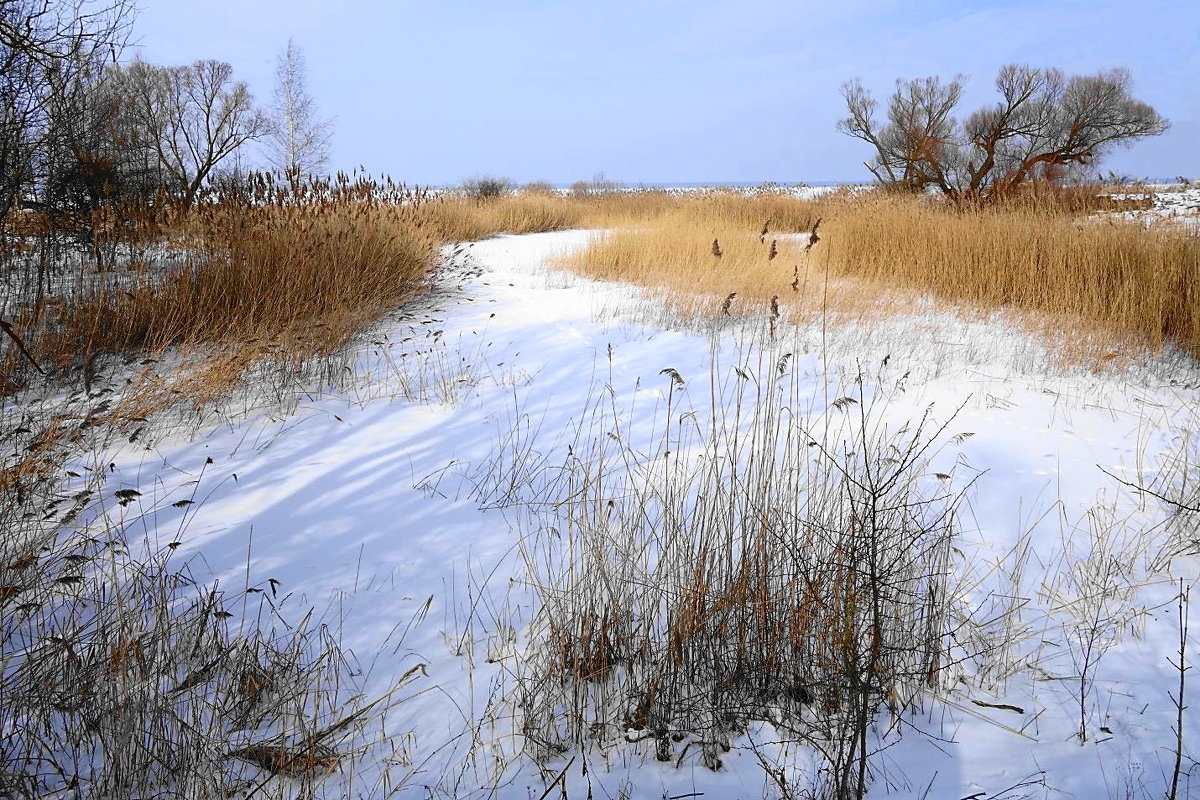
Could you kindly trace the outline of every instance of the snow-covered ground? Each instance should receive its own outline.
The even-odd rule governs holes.
[[[600,284],[558,272],[547,261],[586,244],[593,233],[575,231],[489,239],[469,246],[469,257],[483,273],[438,308],[375,331],[358,354],[353,389],[307,396],[287,418],[257,413],[209,426],[192,436],[128,443],[102,457],[110,467],[105,492],[140,490],[138,503],[112,507],[162,543],[176,542],[225,585],[277,585],[285,609],[315,606],[367,670],[368,692],[380,692],[417,663],[425,669],[386,723],[393,742],[379,768],[404,795],[539,797],[565,767],[558,789],[573,797],[755,797],[777,793],[755,751],[780,754],[799,794],[819,765],[804,748],[773,746],[768,725],[733,743],[716,774],[694,752],[664,766],[644,744],[566,754],[541,766],[522,758],[510,699],[524,628],[534,611],[518,544],[554,524],[554,512],[535,503],[547,467],[562,463],[567,445],[595,433],[588,416],[604,396],[632,436],[648,443],[666,409],[674,369],[687,387],[672,396],[673,413],[707,412],[709,380],[757,368],[762,347],[774,361],[785,352],[792,389],[811,420],[843,412],[834,402],[861,376],[877,422],[895,428],[926,413],[949,425],[924,478],[964,492],[955,544],[959,613],[974,617],[967,631],[999,643],[989,664],[967,659],[942,686],[942,697],[919,699],[898,725],[879,715],[870,797],[1161,797],[1174,766],[1178,580],[1189,586],[1200,576],[1198,514],[1172,516],[1164,503],[1119,481],[1173,496],[1191,478],[1178,466],[1198,450],[1200,369],[1180,354],[1101,371],[1066,366],[1036,341],[1002,325],[935,314],[863,324],[781,326],[777,342],[762,341],[766,315],[751,311],[703,331],[649,327],[639,320],[662,318],[651,297],[627,287]],[[1200,711],[1185,710],[1182,795],[1200,792]],[[1196,659],[1200,611],[1192,607],[1188,659]]]
[[[1143,211],[1123,212],[1121,216],[1130,219],[1149,221],[1160,221],[1165,220],[1191,228],[1200,227],[1200,188],[1185,186],[1174,185],[1154,188],[1149,192],[1136,192],[1125,194],[1113,194],[1114,199],[1124,199],[1143,200],[1149,198],[1153,203],[1152,208]]]

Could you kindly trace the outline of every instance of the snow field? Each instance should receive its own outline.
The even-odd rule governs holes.
[[[712,443],[701,436],[673,440],[692,418],[703,432],[716,409],[722,431],[751,430],[724,405],[738,395],[747,411],[787,408],[828,453],[839,453],[861,422],[882,442],[929,414],[931,432],[946,426],[910,478],[920,496],[953,498],[954,531],[946,622],[955,633],[937,690],[905,687],[915,702],[898,716],[881,711],[870,720],[871,797],[1051,796],[1090,797],[1160,795],[1171,778],[1176,710],[1169,695],[1178,682],[1177,580],[1195,583],[1197,522],[1119,480],[1174,497],[1196,481],[1181,465],[1196,455],[1200,377],[1187,361],[1147,361],[1107,375],[1062,368],[1045,348],[1011,328],[938,314],[861,325],[782,327],[777,342],[765,339],[765,318],[745,317],[702,332],[644,326],[654,299],[631,289],[565,276],[545,266],[554,256],[585,245],[593,233],[574,231],[485,240],[467,250],[482,273],[434,314],[373,331],[355,357],[353,389],[308,396],[286,420],[255,414],[201,431],[194,439],[127,444],[113,453],[105,491],[139,489],[139,504],[112,508],[163,544],[173,541],[227,587],[276,581],[283,611],[313,606],[358,660],[367,697],[384,692],[419,663],[423,668],[382,724],[389,742],[359,779],[355,794],[537,797],[553,779],[570,795],[754,797],[822,785],[830,765],[802,737],[760,718],[730,736],[717,773],[705,767],[711,746],[675,741],[670,764],[655,761],[656,743],[626,729],[595,736],[583,749],[541,754],[521,732],[534,679],[561,683],[536,656],[547,567],[565,556],[573,463],[597,500],[611,496],[628,513],[653,494],[655,510],[671,490],[694,499],[698,488],[660,464],[699,458]],[[1200,733],[1200,716],[1185,711],[1185,754]],[[546,706],[546,718],[562,722],[570,709]],[[608,452],[603,470],[584,456]]]

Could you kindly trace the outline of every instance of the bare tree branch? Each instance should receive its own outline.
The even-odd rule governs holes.
[[[21,337],[16,333],[11,324],[3,320],[0,320],[0,327],[8,337],[16,346],[22,355],[34,368],[38,373],[44,375],[45,373],[27,349]]]

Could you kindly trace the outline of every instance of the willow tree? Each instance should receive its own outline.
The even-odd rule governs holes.
[[[976,111],[960,122],[954,115],[962,96],[964,80],[960,75],[947,82],[935,77],[899,81],[888,105],[886,124],[876,120],[877,102],[857,79],[842,86],[849,115],[838,123],[839,131],[869,143],[876,152],[866,167],[884,185],[918,191],[933,186],[955,199],[986,199],[1010,191],[1030,179],[1051,179],[1078,165],[1093,167],[1114,147],[1165,132],[1170,124],[1149,105],[1130,95],[1130,73],[1120,68],[1089,75],[1066,76],[1059,70],[1009,64],[1001,69],[994,84],[1002,99],[994,105]]]

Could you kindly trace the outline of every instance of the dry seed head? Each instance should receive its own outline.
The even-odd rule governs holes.
[[[819,217],[814,224],[810,232],[810,239],[805,248],[805,252],[806,254],[811,251],[812,247],[816,245],[820,240],[820,238],[817,232],[823,218]]]
[[[668,367],[660,371],[660,374],[668,375],[671,378],[672,386],[676,386],[682,388],[685,384],[679,372],[673,368]]]
[[[726,316],[730,316],[730,310],[732,301],[737,297],[737,292],[731,292],[725,299],[721,308],[722,313]]]

